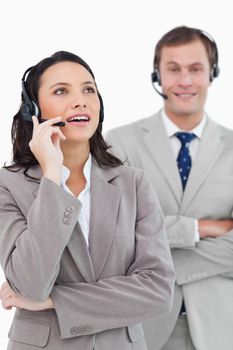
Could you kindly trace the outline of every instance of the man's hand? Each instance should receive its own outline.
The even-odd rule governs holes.
[[[198,229],[200,237],[201,238],[205,238],[210,237],[215,238],[221,236],[225,234],[232,229],[233,229],[233,220],[199,220],[198,223]]]
[[[14,292],[8,283],[9,282],[4,282],[0,290],[0,298],[2,301],[2,305],[4,309],[11,310],[13,306],[14,307],[20,309],[24,309],[34,311],[38,311],[55,308],[54,307],[54,306],[51,298],[49,297],[46,301],[42,302],[36,302],[24,297],[23,296],[19,294]]]

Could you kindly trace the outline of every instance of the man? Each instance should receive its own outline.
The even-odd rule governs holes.
[[[183,26],[172,29],[162,37],[155,48],[154,67],[152,82],[161,85],[162,91],[156,90],[163,98],[164,108],[155,115],[109,131],[106,137],[114,152],[130,165],[147,169],[159,198],[166,217],[166,226],[177,277],[172,311],[163,318],[156,318],[145,323],[144,327],[149,350],[233,350],[233,239],[233,132],[210,119],[204,111],[208,88],[219,73],[217,47],[213,39],[206,33],[198,29]]]

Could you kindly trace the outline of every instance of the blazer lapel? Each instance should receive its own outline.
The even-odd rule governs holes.
[[[175,158],[164,126],[159,112],[158,114],[150,118],[146,121],[142,127],[144,136],[144,141],[148,149],[160,170],[167,182],[176,199],[178,204],[180,203],[183,193],[182,186]]]
[[[223,151],[225,144],[223,140],[223,129],[217,124],[208,118],[198,150],[195,161],[192,166],[186,186],[181,206],[181,214],[185,211],[191,202],[194,196],[205,180],[214,165]]]
[[[116,223],[120,201],[121,195],[118,188],[109,182],[118,175],[117,168],[105,168],[105,170],[98,167],[93,160],[91,179],[91,205],[90,220],[89,243],[89,249],[96,279],[98,280],[104,268],[111,246],[114,236]]]
[[[92,263],[87,244],[83,235],[82,231],[78,222],[77,222],[69,242],[67,245],[67,247],[79,271],[83,278],[86,282],[93,282],[96,280]]]

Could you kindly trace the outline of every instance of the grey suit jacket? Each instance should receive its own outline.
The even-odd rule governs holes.
[[[38,181],[26,178],[22,171],[12,173],[2,168],[0,172],[0,258],[6,277],[15,291],[34,300],[44,300],[51,294],[56,309],[37,312],[17,309],[9,334],[10,339],[8,349],[15,350],[37,349],[55,350],[66,349],[93,350],[146,349],[141,321],[154,315],[161,316],[171,309],[173,288],[175,277],[169,246],[164,227],[164,219],[161,208],[148,179],[142,171],[123,166],[115,168],[104,167],[100,168],[93,160],[91,176],[91,209],[89,243],[89,249],[76,220],[81,206],[80,201],[46,178],[41,177],[41,169],[37,166],[28,171],[30,175],[38,178]]]
[[[113,147],[113,151],[122,159],[127,161],[129,165],[145,169],[149,174],[159,199],[166,218],[166,227],[176,272],[176,281],[173,307],[170,313],[158,320],[144,322],[144,328],[149,350],[160,350],[173,330],[180,311],[182,297],[184,297],[190,330],[193,342],[197,350],[233,350],[233,335],[232,331],[233,323],[233,230],[219,238],[202,239],[199,243],[195,244],[194,237],[194,219],[227,219],[232,218],[233,202],[233,131],[223,127],[208,118],[184,193],[182,191],[181,182],[175,158],[170,144],[159,111],[157,115],[115,129],[108,132],[106,139]]]

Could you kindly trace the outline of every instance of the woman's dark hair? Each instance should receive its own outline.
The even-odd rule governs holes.
[[[30,177],[27,173],[30,167],[39,164],[29,147],[29,143],[32,137],[33,124],[23,119],[21,111],[22,105],[16,115],[14,116],[11,131],[11,138],[13,146],[13,164],[4,167],[12,171],[17,171],[24,168],[24,174],[29,177]],[[83,59],[76,55],[66,51],[58,51],[51,56],[42,60],[30,69],[28,75],[24,84],[28,97],[39,106],[38,99],[38,93],[40,85],[40,79],[43,73],[51,66],[60,62],[68,61],[77,63],[85,67],[86,69],[91,75],[95,82],[95,77],[90,67]],[[90,151],[92,155],[97,162],[99,166],[111,166],[115,167],[123,164],[119,159],[107,151],[110,147],[106,143],[102,135],[102,120],[104,113],[103,101],[100,94],[97,89],[98,96],[100,101],[100,115],[102,117],[96,130],[90,140]]]

